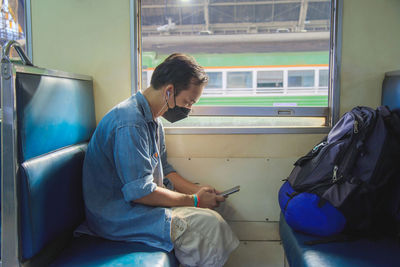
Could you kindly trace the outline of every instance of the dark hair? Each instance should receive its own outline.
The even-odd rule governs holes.
[[[173,84],[175,91],[175,95],[178,95],[182,91],[188,89],[190,84],[199,85],[205,84],[208,82],[208,78],[203,68],[191,57],[187,55],[179,53],[174,53],[168,57],[159,65],[155,69],[152,75],[151,84],[154,89],[158,89],[163,86],[167,84]]]

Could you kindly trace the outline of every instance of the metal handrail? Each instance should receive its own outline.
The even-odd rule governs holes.
[[[11,40],[12,41],[8,41],[4,47],[2,53],[3,57],[1,62],[11,62],[9,55],[10,55],[11,48],[14,48],[17,52],[21,59],[23,64],[26,65],[30,66],[34,66],[31,61],[25,53],[21,46],[17,41]]]

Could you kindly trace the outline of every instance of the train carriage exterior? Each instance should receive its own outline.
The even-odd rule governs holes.
[[[230,54],[208,54],[191,54],[204,67],[210,79],[209,83],[206,87],[203,96],[198,105],[269,106],[289,105],[302,106],[328,106],[328,83],[329,55],[326,50],[321,52],[294,52],[288,53]],[[149,86],[153,69],[167,56],[148,52],[143,53],[143,86]]]

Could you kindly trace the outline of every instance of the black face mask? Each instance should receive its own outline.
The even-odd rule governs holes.
[[[175,106],[174,108],[170,108],[168,104],[168,100],[166,100],[166,104],[168,108],[168,109],[162,116],[167,120],[172,123],[183,119],[188,117],[189,113],[190,113],[191,109],[186,108],[177,106],[176,104],[175,93],[174,96],[174,100]],[[169,98],[169,93],[168,96]]]

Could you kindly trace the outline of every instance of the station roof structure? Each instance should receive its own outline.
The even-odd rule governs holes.
[[[142,27],[143,49],[149,51],[167,52],[172,50],[186,52],[224,52],[251,51],[255,52],[284,51],[314,51],[327,50],[329,46],[330,16],[330,0],[142,0]],[[198,44],[194,48],[191,44]]]

